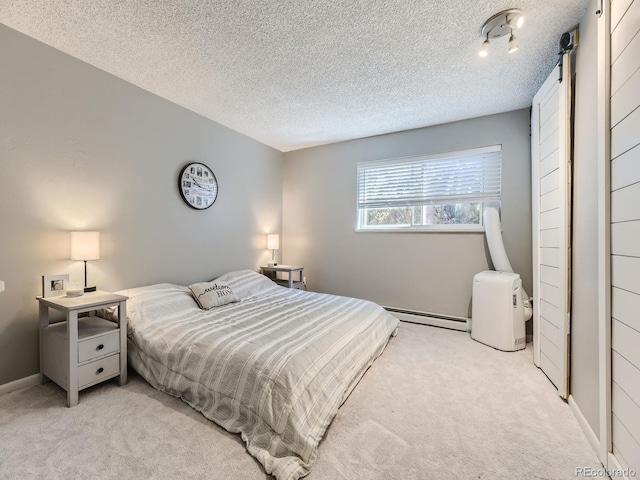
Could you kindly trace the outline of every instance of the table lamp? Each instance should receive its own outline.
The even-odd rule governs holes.
[[[267,264],[271,267],[277,266],[277,262],[275,260],[275,250],[278,250],[280,246],[279,234],[267,234],[267,249],[272,249],[272,261]]]
[[[71,232],[71,260],[84,261],[84,292],[92,292],[96,291],[96,286],[87,286],[87,260],[96,260],[100,258],[100,236],[99,232],[79,231],[75,232]]]

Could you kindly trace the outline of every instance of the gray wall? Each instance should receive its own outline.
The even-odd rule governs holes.
[[[82,281],[82,263],[69,261],[69,230],[99,230],[102,236],[102,259],[89,263],[89,277],[100,289],[111,290],[159,282],[187,283],[210,279],[231,269],[255,268],[269,258],[264,233],[281,231],[283,154],[12,30],[0,24],[0,279],[6,282],[6,291],[0,295],[0,385],[38,372],[37,297],[41,292],[40,281],[42,274],[70,273],[72,280]],[[177,178],[182,166],[190,160],[204,162],[212,168],[220,182],[217,202],[207,211],[195,211],[184,204],[177,190]]]
[[[598,238],[597,221],[597,129],[596,119],[597,111],[597,18],[594,14],[597,2],[592,0],[580,25],[580,43],[574,56],[576,72],[575,99],[575,137],[573,176],[573,219],[571,353],[571,379],[570,392],[594,432],[598,435],[599,429],[598,304],[597,280]]]
[[[369,299],[385,305],[453,315],[468,316],[473,275],[488,268],[489,262],[483,233],[356,233],[356,163],[361,161],[446,152],[498,144],[503,146],[502,216],[505,246],[514,269],[522,276],[525,289],[531,292],[532,279],[531,234],[530,125],[529,110],[511,112],[442,125],[322,146],[286,153],[284,171],[283,256],[284,262],[304,265],[309,287],[313,290]]]

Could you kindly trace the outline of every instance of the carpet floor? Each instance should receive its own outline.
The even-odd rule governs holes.
[[[600,464],[568,405],[562,401],[544,374],[533,365],[531,348],[513,353],[500,352],[473,341],[467,333],[412,324],[402,323],[400,330],[339,411],[323,441],[309,480],[440,479],[575,479],[577,467],[600,468]],[[155,390],[132,371],[127,385],[119,388],[114,379],[81,392],[79,406],[65,408],[66,393],[52,382],[0,396],[0,479],[172,479],[272,479],[246,451],[239,435],[229,434],[178,399]]]

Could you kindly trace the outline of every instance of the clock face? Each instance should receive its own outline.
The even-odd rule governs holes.
[[[189,163],[181,172],[179,176],[179,190],[184,201],[191,207],[195,209],[201,210],[209,208],[215,202],[218,192],[218,187],[217,180],[211,169],[207,166],[201,163]]]

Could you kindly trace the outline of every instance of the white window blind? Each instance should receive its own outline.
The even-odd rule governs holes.
[[[483,202],[500,201],[501,189],[501,146],[494,146],[484,148],[451,153],[434,156],[428,156],[358,163],[358,208],[362,209],[446,204],[468,202]]]

